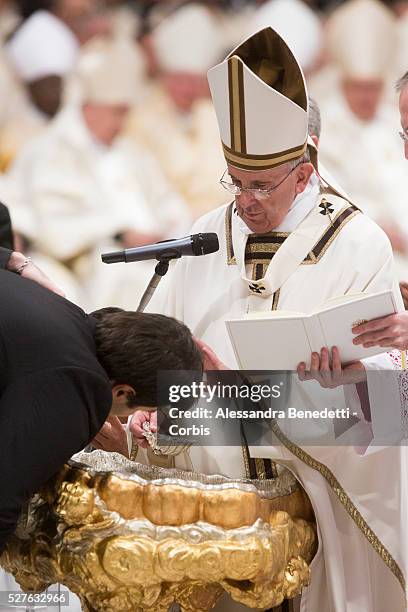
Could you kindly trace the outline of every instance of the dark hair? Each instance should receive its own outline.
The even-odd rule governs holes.
[[[28,19],[34,12],[41,10],[51,11],[54,9],[57,2],[56,0],[17,0],[16,3],[17,10],[24,20]]]
[[[112,381],[116,384],[128,384],[135,389],[136,395],[128,399],[129,407],[137,405],[142,406],[158,406],[157,387],[157,372],[178,370],[178,376],[184,378],[185,384],[189,384],[194,380],[201,379],[203,366],[201,353],[187,326],[173,318],[158,314],[142,313],[122,310],[118,308],[105,308],[91,313],[97,321],[94,337],[98,359]]]

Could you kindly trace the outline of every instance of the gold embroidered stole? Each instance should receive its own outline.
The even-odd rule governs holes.
[[[252,275],[253,280],[259,280],[264,278],[268,267],[273,257],[289,235],[289,233],[277,232],[272,232],[265,234],[252,234],[248,236],[245,251],[245,264],[251,265],[253,266]]]
[[[259,280],[263,278],[272,259],[290,233],[271,232],[266,234],[252,234],[248,236],[245,251],[245,265],[252,265],[252,276],[253,280]],[[267,458],[255,458],[251,457],[243,428],[241,428],[241,434],[243,442],[242,447],[244,464],[247,476],[252,479],[269,479],[277,477],[277,468],[274,462]]]

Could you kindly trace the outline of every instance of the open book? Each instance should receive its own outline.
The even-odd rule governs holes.
[[[360,345],[353,345],[352,341],[355,336],[351,330],[355,324],[396,313],[397,309],[392,291],[385,291],[374,294],[366,294],[362,293],[343,296],[330,300],[309,314],[285,311],[256,312],[245,315],[242,319],[227,320],[226,324],[239,366],[242,370],[295,370],[298,364],[303,361],[309,366],[312,351],[320,352],[321,347],[338,346],[342,363],[346,363],[384,352],[388,349],[381,347],[364,348]]]

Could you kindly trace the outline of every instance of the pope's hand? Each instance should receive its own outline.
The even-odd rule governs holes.
[[[297,370],[300,381],[314,380],[318,381],[322,388],[335,388],[342,385],[349,384],[355,384],[366,380],[366,372],[362,363],[358,361],[342,367],[339,351],[337,347],[333,347],[331,353],[327,347],[323,347],[319,353],[313,352],[311,356],[311,363],[309,372],[306,369],[306,364],[302,361],[298,366]]]
[[[202,354],[203,360],[203,367],[204,371],[211,370],[226,370],[230,369],[219,359],[213,349],[203,341],[195,337],[194,339],[200,350]]]
[[[31,260],[23,269],[21,273],[22,277],[36,282],[51,291],[65,298],[65,294],[41,271]],[[12,272],[16,271],[23,265],[27,258],[21,252],[14,251],[10,257],[7,265],[7,269]]]
[[[408,311],[372,320],[355,327],[352,330],[354,334],[359,334],[354,338],[353,343],[357,345],[363,345],[366,349],[374,346],[385,347],[390,347],[401,350],[408,350]]]
[[[144,434],[143,425],[146,421],[150,423],[150,430],[153,434],[157,432],[157,411],[152,412],[148,411],[136,411],[132,417],[129,427],[134,439],[138,446],[142,448],[149,448],[149,445]]]
[[[106,421],[91,443],[95,448],[111,452],[117,452],[127,457],[129,456],[126,431],[123,424],[122,424],[117,416],[111,416]]]

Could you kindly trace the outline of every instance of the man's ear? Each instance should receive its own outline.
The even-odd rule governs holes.
[[[137,395],[133,387],[127,384],[116,384],[112,386],[112,394],[113,400],[115,404],[122,404],[128,407],[128,401],[131,397]]]
[[[312,174],[313,174],[314,170],[312,163],[304,163],[299,166],[297,174],[296,195],[302,193],[305,189],[309,181]]]

